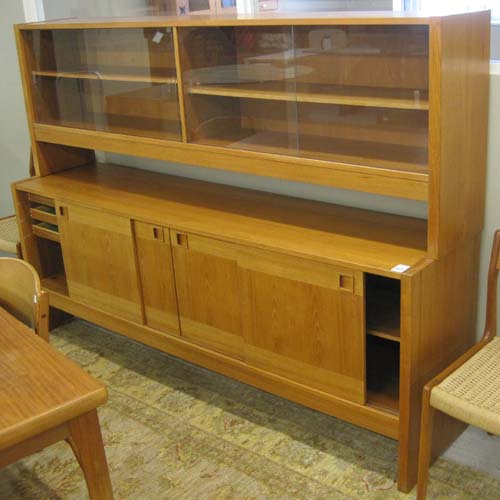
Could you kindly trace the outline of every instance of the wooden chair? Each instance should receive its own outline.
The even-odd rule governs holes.
[[[48,342],[49,339],[49,302],[47,292],[41,290],[40,279],[35,269],[28,263],[19,259],[6,257],[0,258],[0,305],[19,320],[31,328],[33,328],[38,335]]]
[[[16,255],[20,258],[22,257],[21,246],[19,240],[19,236],[16,216],[7,216],[9,217],[0,218],[0,251],[10,254]]]
[[[421,426],[417,499],[425,500],[431,455],[434,416],[437,410],[466,423],[479,427],[492,434],[500,435],[500,338],[496,336],[497,330],[497,280],[500,267],[500,230],[497,230],[494,236],[488,275],[487,304],[485,330],[480,341],[446,369],[434,378],[424,387]]]

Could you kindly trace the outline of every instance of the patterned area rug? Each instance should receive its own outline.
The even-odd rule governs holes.
[[[78,363],[108,386],[110,397],[108,404],[99,411],[116,499],[153,500],[285,500],[388,499],[414,498],[415,492],[405,495],[398,492],[394,482],[397,447],[394,441],[192,365],[82,321],[76,320],[52,332],[52,344]],[[84,499],[88,497],[84,479],[68,445],[60,443],[0,471],[0,499]],[[500,496],[500,480],[441,459],[431,470],[428,499],[494,499]]]

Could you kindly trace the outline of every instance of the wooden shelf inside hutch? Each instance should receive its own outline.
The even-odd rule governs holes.
[[[177,84],[177,78],[173,77],[169,77],[149,75],[126,74],[120,73],[112,73],[90,72],[86,69],[80,71],[45,71],[35,70],[32,72],[33,76],[40,76],[56,78],[81,79],[109,81],[137,82],[140,83],[156,83]]]
[[[246,82],[234,84],[192,85],[186,87],[186,92],[190,94],[245,98],[310,103],[333,104],[402,109],[429,110],[428,92],[416,90],[402,89],[374,88],[321,84],[301,83],[297,84],[277,81],[279,82]]]

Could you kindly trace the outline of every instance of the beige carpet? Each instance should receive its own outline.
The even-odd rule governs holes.
[[[394,441],[186,363],[82,321],[73,321],[52,333],[52,343],[108,386],[110,402],[99,411],[116,499],[177,499],[230,500],[298,499],[309,500],[414,498],[414,491],[409,495],[399,494],[394,483],[397,448]],[[86,487],[80,470],[68,446],[61,443],[0,471],[0,499],[87,499]],[[500,499],[500,480],[440,459],[431,470],[429,499]]]

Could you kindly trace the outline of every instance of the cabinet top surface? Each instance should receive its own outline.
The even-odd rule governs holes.
[[[353,208],[182,178],[114,165],[98,165],[71,169],[62,173],[23,181],[16,184],[17,189],[53,198],[62,203],[73,203],[184,231],[286,253],[301,257],[358,268],[367,271],[398,277],[391,269],[400,263],[412,267],[426,257],[426,221],[417,219]]]
[[[269,13],[249,15],[245,14],[209,16],[198,15],[170,16],[118,17],[96,18],[68,18],[16,25],[20,29],[69,29],[92,28],[122,28],[168,26],[192,27],[201,26],[218,26],[303,25],[389,24],[414,24],[421,25],[430,24],[431,20],[454,15],[469,14],[470,12],[449,11],[430,14],[424,11],[402,12],[387,11],[331,12],[311,13],[305,17],[303,13]],[[488,15],[490,11],[481,11]]]

